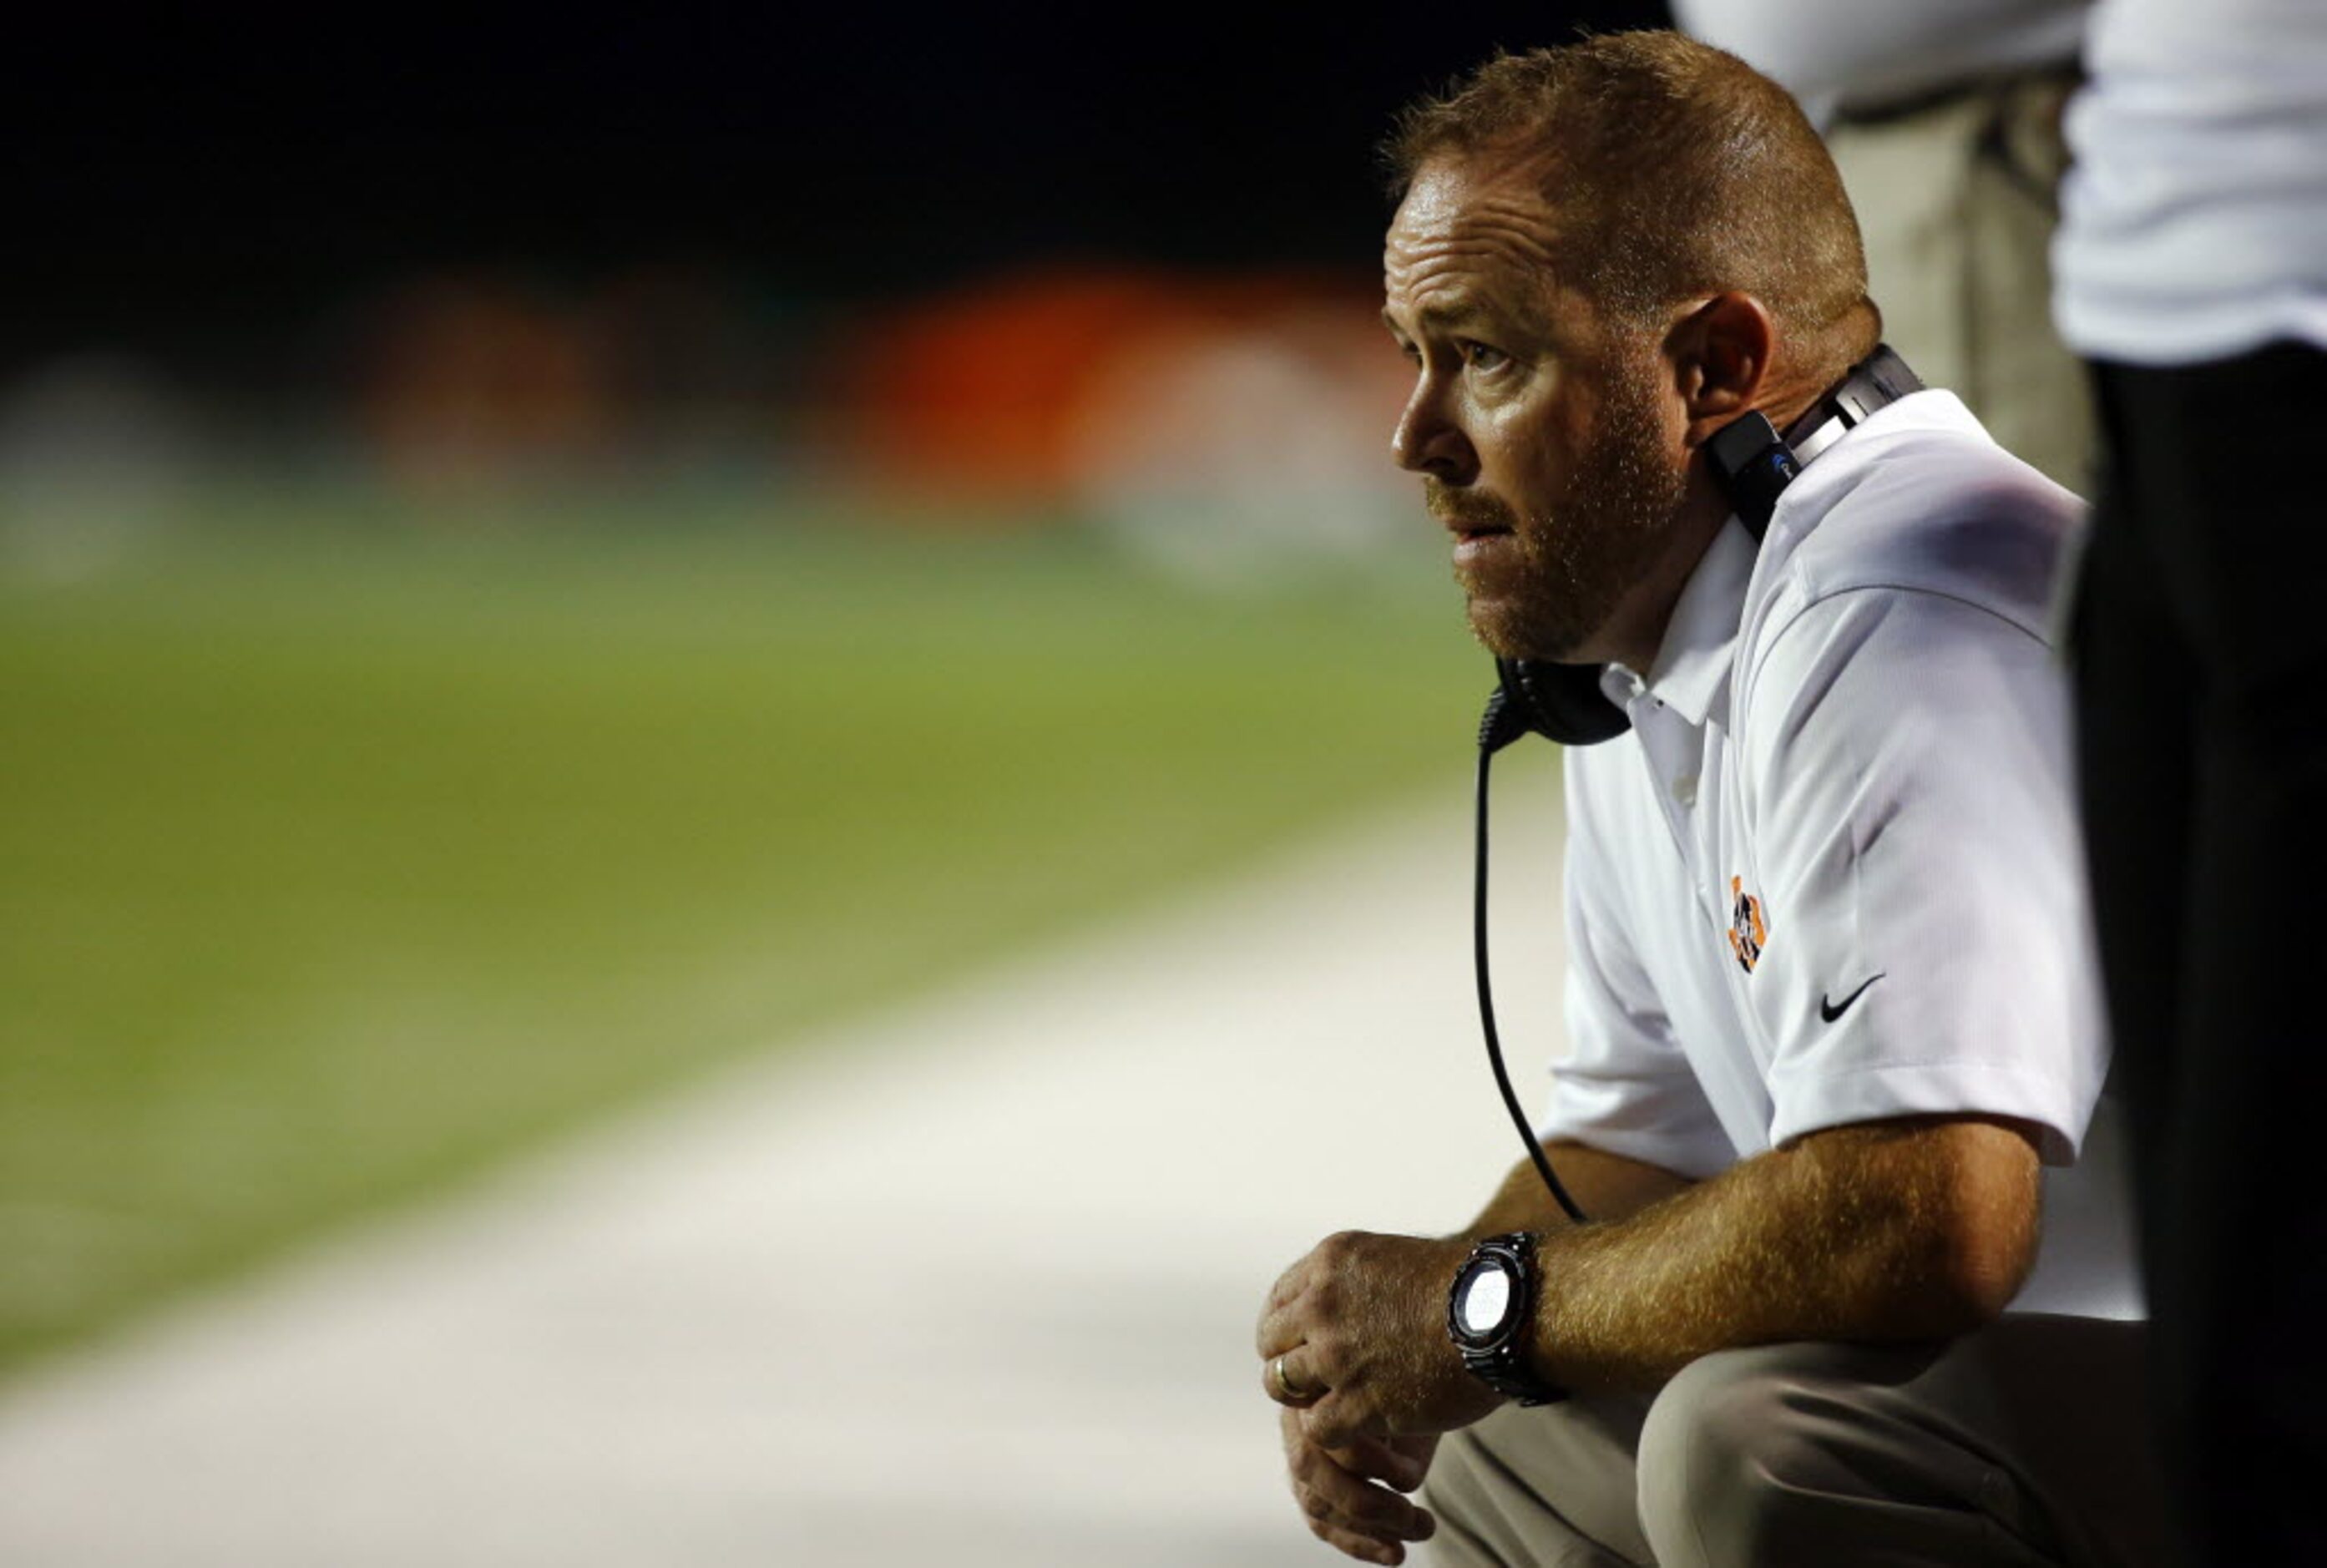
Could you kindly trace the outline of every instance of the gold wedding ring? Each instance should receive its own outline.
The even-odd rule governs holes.
[[[1287,1402],[1297,1400],[1301,1395],[1292,1384],[1285,1371],[1285,1356],[1281,1354],[1271,1362],[1271,1376],[1276,1391],[1281,1400]]]

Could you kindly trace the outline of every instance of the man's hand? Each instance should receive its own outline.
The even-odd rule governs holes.
[[[1330,1237],[1285,1273],[1270,1293],[1257,1334],[1264,1386],[1271,1398],[1300,1412],[1303,1433],[1323,1450],[1349,1448],[1356,1439],[1438,1433],[1467,1425],[1495,1409],[1500,1398],[1466,1373],[1444,1328],[1447,1292],[1472,1248],[1466,1239],[1438,1240],[1347,1232]]]
[[[1345,1449],[1322,1449],[1305,1435],[1300,1409],[1286,1407],[1280,1415],[1291,1487],[1313,1535],[1355,1559],[1392,1565],[1403,1563],[1406,1542],[1427,1539],[1435,1530],[1431,1514],[1398,1495],[1420,1487],[1438,1440],[1436,1434],[1377,1440],[1359,1438]]]

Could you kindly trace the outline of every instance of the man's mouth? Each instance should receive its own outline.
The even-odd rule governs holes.
[[[1507,535],[1514,531],[1507,522],[1464,517],[1445,512],[1433,512],[1434,518],[1461,542],[1467,543],[1488,537]]]
[[[1514,529],[1504,523],[1443,517],[1439,519],[1454,537],[1453,554],[1458,562],[1500,551],[1495,541],[1511,537]]]
[[[1483,586],[1487,578],[1474,578],[1466,574],[1482,573],[1500,574],[1516,545],[1511,527],[1496,525],[1469,527],[1449,524],[1455,539],[1451,553],[1457,572],[1465,574],[1464,581],[1475,590]]]

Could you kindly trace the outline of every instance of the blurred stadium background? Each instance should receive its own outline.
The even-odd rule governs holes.
[[[5,68],[12,307],[0,342],[0,1382],[364,1216],[450,1190],[518,1152],[832,1021],[881,1007],[1428,789],[1458,787],[1480,669],[1414,493],[1382,458],[1405,369],[1375,322],[1381,202],[1369,151],[1395,105],[1500,45],[1662,18],[1650,5],[1338,16],[1180,6],[1115,17],[1107,37],[1063,10],[864,17],[680,9],[229,19],[33,23]]]

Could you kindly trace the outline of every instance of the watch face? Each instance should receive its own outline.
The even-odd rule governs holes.
[[[1464,1331],[1482,1338],[1492,1334],[1502,1323],[1510,1303],[1512,1285],[1510,1275],[1500,1265],[1489,1261],[1476,1269],[1465,1283],[1459,1298],[1458,1315]]]

